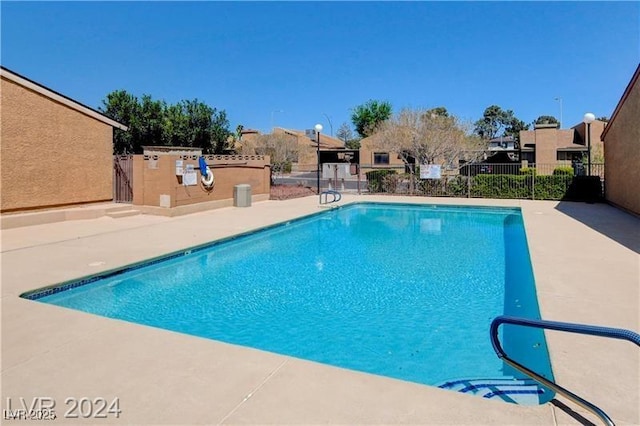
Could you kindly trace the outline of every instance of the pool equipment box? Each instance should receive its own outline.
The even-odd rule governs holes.
[[[251,186],[248,184],[240,184],[234,186],[234,207],[250,207],[252,199],[251,190]]]

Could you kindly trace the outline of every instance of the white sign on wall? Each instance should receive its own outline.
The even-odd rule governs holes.
[[[197,185],[197,173],[194,169],[190,171],[188,170],[184,172],[183,177],[183,185],[186,186],[192,186]]]
[[[434,164],[420,164],[420,179],[441,179],[441,166]]]

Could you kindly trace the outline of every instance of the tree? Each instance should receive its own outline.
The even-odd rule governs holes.
[[[533,123],[534,125],[539,124],[559,124],[559,121],[553,116],[546,115],[542,115],[537,118]]]
[[[439,164],[443,166],[457,166],[460,159],[475,160],[483,154],[483,142],[477,137],[469,134],[471,125],[462,121],[455,116],[433,113],[433,110],[421,110],[403,109],[401,112],[383,123],[376,134],[374,143],[377,148],[392,152],[396,152],[413,173],[413,163],[426,164]]]
[[[513,136],[517,141],[519,138],[519,131],[528,129],[529,126],[522,121],[516,118],[512,110],[504,110],[500,107],[496,105],[491,105],[485,109],[482,118],[474,123],[475,127],[474,132],[482,138],[488,140],[501,136]]]
[[[229,130],[229,122],[227,118],[225,110],[217,110],[213,107],[212,115],[211,142],[213,153],[220,154],[227,152],[231,149],[229,142],[229,137],[231,133]]]
[[[106,98],[102,101],[102,105],[98,108],[103,114],[112,119],[127,126],[130,130],[126,131],[118,129],[114,129],[114,143],[113,147],[114,154],[128,154],[140,151],[140,143],[138,137],[138,129],[137,122],[139,118],[139,110],[138,99],[124,90],[117,90],[108,94]]]
[[[430,115],[435,115],[443,117],[449,117],[449,113],[445,107],[437,107],[429,109],[425,112]]]
[[[299,149],[297,141],[297,138],[284,134],[275,134],[259,135],[253,144],[243,144],[243,153],[250,155],[256,154],[261,155],[269,155],[271,164],[271,179],[273,185],[274,177],[282,173],[289,172],[293,162],[297,161]]]
[[[164,132],[166,104],[164,101],[156,101],[152,99],[150,95],[143,95],[138,107],[138,116],[136,120],[137,126],[137,143],[141,146],[151,146],[166,145],[165,130]]]
[[[606,122],[608,123],[609,122],[609,118],[606,116],[599,116],[601,117],[597,117],[596,120]]]
[[[352,130],[348,123],[344,122],[339,128],[336,134],[337,137],[344,142],[346,149],[360,149],[360,139],[355,137]]]
[[[507,136],[513,136],[515,140],[518,144],[520,140],[520,131],[527,130],[531,127],[523,122],[525,121],[520,120],[515,117],[514,116],[510,123],[505,130],[504,135]]]
[[[337,137],[346,144],[349,140],[353,139],[353,133],[350,126],[349,126],[347,122],[343,122],[337,131],[336,134]]]
[[[359,138],[353,138],[355,139],[351,139],[345,143],[345,148],[353,150],[359,150],[361,146],[361,139]]]
[[[204,153],[223,153],[229,149],[229,123],[226,117],[226,112],[209,106],[197,100],[184,100],[174,105],[167,105],[165,101],[155,100],[149,95],[144,95],[139,99],[122,90],[110,93],[102,102],[100,109],[105,115],[128,126],[129,130],[125,133],[117,129],[114,135],[114,153],[142,153],[142,146],[155,145],[197,147],[201,148]]]
[[[376,130],[379,125],[390,117],[392,113],[392,108],[390,103],[386,101],[369,100],[364,104],[354,108],[351,116],[352,122],[357,133],[363,138],[372,135]]]

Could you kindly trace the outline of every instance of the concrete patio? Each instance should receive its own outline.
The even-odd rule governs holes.
[[[344,369],[102,317],[18,298],[23,292],[115,268],[318,211],[316,196],[285,201],[264,201],[247,208],[224,208],[177,217],[141,215],[120,218],[102,217],[6,229],[1,232],[2,409],[10,397],[16,407],[19,398],[52,397],[56,402],[57,424],[65,424],[417,424],[581,424],[600,421],[560,396],[553,403],[532,407],[518,406]],[[639,330],[640,298],[640,219],[604,204],[514,200],[456,199],[344,195],[341,205],[358,201],[404,202],[434,204],[509,206],[522,208],[543,318]],[[618,424],[640,424],[640,351],[631,343],[548,331],[547,336],[556,382],[602,408]],[[64,419],[67,397],[119,399],[122,414],[104,419]]]

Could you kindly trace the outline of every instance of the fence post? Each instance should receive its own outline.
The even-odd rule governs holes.
[[[532,189],[531,187],[532,195],[532,200],[535,200],[535,180],[537,169],[534,169],[532,175]]]
[[[471,179],[471,178],[470,174],[468,177],[467,175],[467,198],[470,198]]]

